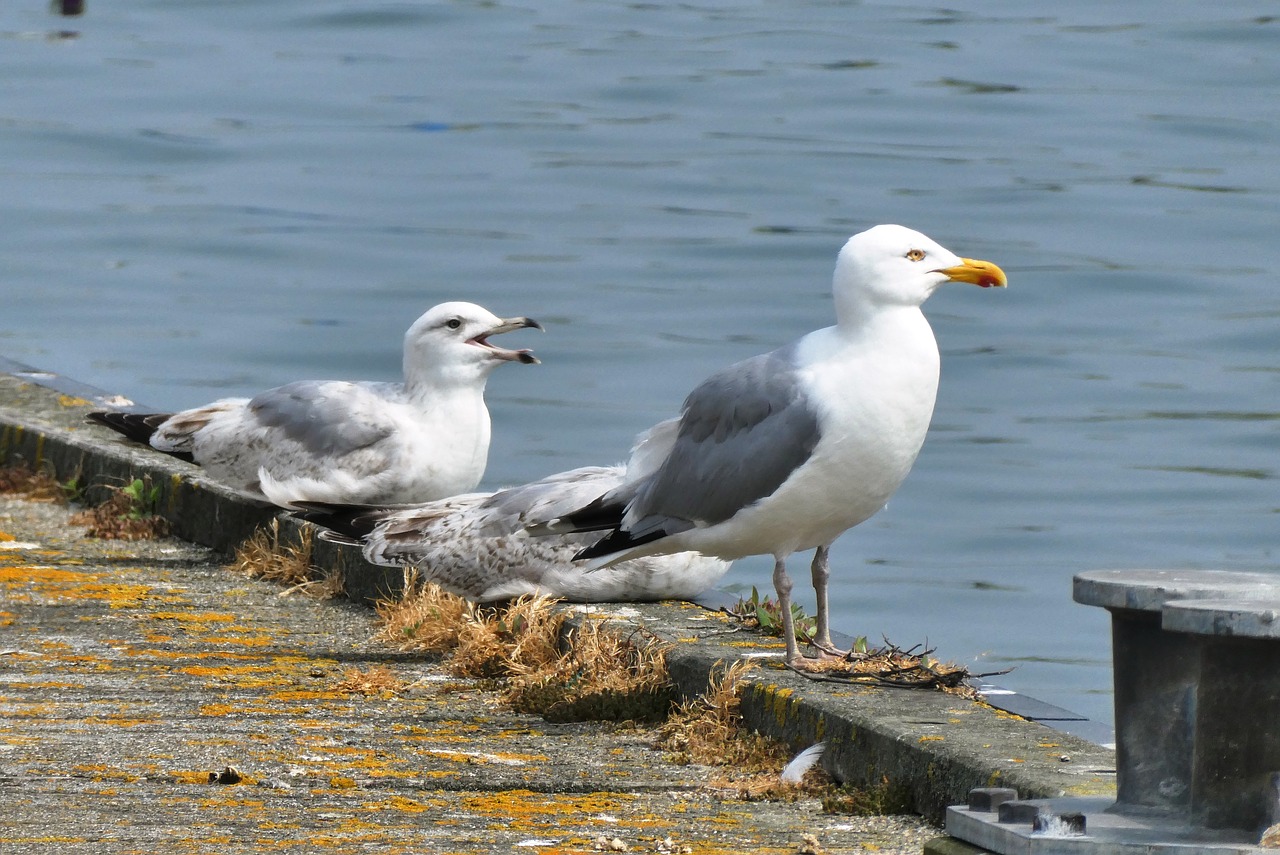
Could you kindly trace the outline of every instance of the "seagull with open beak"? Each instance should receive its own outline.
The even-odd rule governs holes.
[[[404,334],[403,382],[301,380],[246,398],[224,399],[176,414],[90,413],[90,419],[159,450],[198,463],[211,478],[248,495],[286,507],[301,501],[352,504],[397,504],[427,502],[471,490],[479,483],[486,467],[491,425],[483,394],[488,377],[497,366],[510,362],[536,364],[539,360],[527,349],[504,349],[489,341],[494,336],[541,325],[527,317],[501,318],[473,303],[447,302],[429,309]]]

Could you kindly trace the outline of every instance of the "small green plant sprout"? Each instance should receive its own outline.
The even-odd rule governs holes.
[[[750,598],[740,600],[732,607],[725,610],[728,614],[767,635],[778,636],[782,634],[783,622],[779,604],[769,596],[761,597],[756,587],[752,586]],[[806,614],[798,604],[792,603],[791,608],[796,638],[801,643],[808,643],[816,636],[816,619]]]
[[[78,476],[73,476],[66,481],[59,484],[64,501],[69,504],[83,504],[85,500],[86,486]]]
[[[169,530],[168,521],[159,514],[161,491],[159,487],[151,485],[149,479],[135,479],[123,487],[105,486],[110,494],[108,499],[100,504],[77,513],[70,518],[73,524],[86,526],[86,536],[97,538],[130,540],[149,539],[166,536]],[[80,489],[81,497],[87,491]]]
[[[160,486],[149,486],[141,479],[135,479],[119,491],[129,499],[129,504],[126,514],[129,519],[140,520],[156,515],[159,506],[160,492]]]

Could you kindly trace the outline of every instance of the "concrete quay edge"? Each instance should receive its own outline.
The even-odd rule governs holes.
[[[964,803],[971,788],[996,786],[1015,787],[1022,798],[1113,795],[1115,758],[1113,750],[989,706],[940,692],[817,683],[781,668],[777,658],[782,643],[737,629],[722,616],[688,603],[604,604],[584,608],[642,626],[671,645],[667,660],[680,693],[690,697],[703,691],[714,669],[745,655],[762,664],[742,703],[746,723],[799,749],[824,739],[829,745],[822,764],[839,780],[860,785],[890,785],[907,789],[918,812],[940,826],[947,805]],[[103,398],[86,394],[87,386],[64,392],[27,373],[16,374],[11,363],[0,364],[0,466],[21,460],[47,469],[61,481],[76,477],[81,485],[120,484],[144,476],[161,489],[160,507],[177,537],[227,553],[276,515],[274,509],[251,502],[203,477],[197,467],[124,441],[108,430],[85,422],[84,414],[104,406]],[[316,541],[313,562],[342,570],[350,598],[365,603],[396,594],[401,584],[401,571],[367,564],[356,552]],[[281,514],[282,531],[308,525]]]
[[[823,813],[816,797],[790,801],[743,798],[713,767],[681,764],[654,748],[660,733],[651,725],[550,720],[509,708],[491,680],[458,676],[441,657],[399,651],[378,637],[379,622],[371,610],[350,600],[304,596],[295,589],[228,571],[222,553],[172,537],[135,541],[90,538],[74,520],[75,507],[0,494],[0,851],[69,855],[206,855],[210,853],[481,855],[530,850],[549,855],[583,855],[599,851],[695,852],[699,855],[792,855],[811,837],[827,852],[879,851],[887,855],[915,855],[939,831],[917,815],[851,816]]]

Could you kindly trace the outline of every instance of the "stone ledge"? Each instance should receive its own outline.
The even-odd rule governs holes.
[[[776,659],[781,643],[735,629],[714,613],[690,604],[597,605],[591,608],[646,627],[673,645],[669,658],[673,679],[686,697],[702,692],[716,664],[755,654],[764,665],[743,701],[743,713],[749,725],[800,748],[825,739],[829,746],[822,764],[840,780],[876,786],[886,779],[911,791],[918,812],[941,824],[946,805],[964,803],[970,788],[1000,786],[1017,788],[1022,798],[1114,795],[1115,755],[1111,750],[975,702],[938,692],[818,684],[781,668]],[[161,489],[161,507],[178,537],[227,553],[275,514],[272,509],[249,501],[203,478],[197,467],[123,441],[109,430],[85,423],[84,414],[103,405],[80,394],[66,394],[12,374],[0,374],[0,465],[22,460],[51,471],[60,481],[76,477],[84,485],[126,483],[136,477],[147,477]],[[342,568],[350,597],[365,603],[396,594],[401,585],[401,572],[364,563],[357,553],[317,541],[314,561]],[[285,528],[309,525],[281,515]]]

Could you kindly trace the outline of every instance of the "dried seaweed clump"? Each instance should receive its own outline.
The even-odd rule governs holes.
[[[783,783],[779,775],[791,756],[784,743],[746,729],[741,716],[739,689],[743,681],[756,667],[748,660],[739,660],[711,674],[707,690],[697,697],[679,704],[661,729],[658,747],[667,752],[673,762],[716,767],[719,771],[708,784],[714,789],[731,791],[743,798],[789,798],[826,792],[830,789],[829,777],[819,769],[811,770],[800,785]]]
[[[35,469],[26,462],[20,462],[0,468],[0,494],[15,495],[31,501],[66,503],[67,493],[51,474],[46,471]]]
[[[226,566],[227,570],[254,578],[289,586],[282,596],[299,591],[318,598],[338,597],[343,591],[342,578],[338,572],[327,573],[312,565],[313,534],[309,527],[300,527],[296,541],[290,543],[280,532],[279,520],[273,519],[270,524],[261,528],[237,547],[232,563]]]
[[[844,656],[825,656],[805,661],[799,672],[817,681],[852,683],[908,688],[936,689],[971,699],[977,696],[970,680],[1007,673],[1009,669],[979,674],[970,673],[964,666],[935,659],[933,648],[923,649],[920,644],[905,650],[884,639],[884,647],[872,647],[865,636],[855,638],[851,650]],[[721,610],[748,628],[757,630],[765,635],[781,636],[783,622],[777,602],[767,595],[763,598],[754,586],[749,597],[742,597],[732,606]],[[816,634],[816,620],[805,613],[801,607],[793,603],[791,607],[797,642],[811,644]]]
[[[807,677],[816,681],[904,688],[935,689],[969,699],[977,698],[977,692],[972,683],[973,679],[1006,674],[1010,669],[974,674],[964,666],[935,659],[933,648],[923,648],[921,644],[908,649],[902,649],[885,639],[884,647],[870,648],[864,642],[845,657],[827,657],[805,661],[802,673]]]

